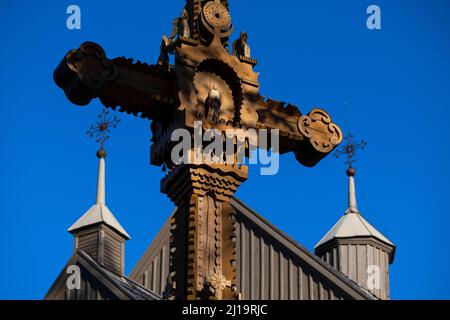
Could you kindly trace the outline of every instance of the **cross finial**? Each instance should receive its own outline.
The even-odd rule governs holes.
[[[96,142],[100,143],[100,147],[96,155],[100,158],[106,158],[106,152],[104,149],[104,142],[110,138],[109,134],[111,129],[115,129],[120,121],[115,115],[114,117],[110,116],[110,112],[106,108],[98,115],[98,119],[93,126],[92,124],[90,128],[86,133],[91,137],[95,137]]]
[[[355,153],[356,155],[356,150],[360,149],[363,150],[367,143],[363,140],[362,140],[358,143],[354,143],[354,136],[350,133],[348,133],[345,139],[346,139],[346,144],[342,145],[338,148],[336,150],[333,155],[337,158],[342,155],[346,154],[347,156],[347,160],[346,162],[348,165],[347,173],[350,175],[355,175],[353,174],[350,173],[355,171],[354,170],[352,166],[352,165],[356,160],[354,159]]]

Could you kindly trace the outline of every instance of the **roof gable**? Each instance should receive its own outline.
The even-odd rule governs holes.
[[[43,299],[48,300],[81,299],[89,300],[89,295],[86,291],[95,287],[100,288],[94,299],[121,300],[159,300],[162,298],[126,277],[116,275],[100,265],[91,257],[82,250],[77,250],[67,263]],[[66,282],[68,274],[66,272],[68,265],[79,265],[83,279],[81,288],[74,297],[68,297],[66,291]]]

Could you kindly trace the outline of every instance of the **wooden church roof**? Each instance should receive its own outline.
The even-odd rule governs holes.
[[[45,296],[45,300],[142,300],[161,300],[160,296],[152,292],[130,279],[124,276],[120,276],[110,271],[96,262],[90,255],[81,250],[77,250],[69,260]],[[68,266],[75,265],[79,267],[81,272],[81,283],[80,290],[68,290],[66,283],[68,275],[66,272]]]
[[[230,200],[228,209],[235,211],[237,224],[237,284],[240,289],[242,299],[269,299],[273,300],[306,299],[322,300],[335,299],[376,299],[372,294],[359,286],[345,275],[332,267],[247,206],[235,197]],[[170,222],[171,216],[161,229],[153,241],[130,273],[128,277],[151,291],[162,296],[165,288],[169,271],[170,231]]]

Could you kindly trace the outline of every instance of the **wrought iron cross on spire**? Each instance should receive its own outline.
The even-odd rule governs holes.
[[[368,143],[363,140],[362,140],[358,143],[354,143],[354,137],[355,136],[350,133],[348,133],[345,139],[346,139],[346,144],[342,145],[336,149],[334,153],[332,154],[337,158],[338,158],[342,155],[347,155],[347,159],[346,163],[347,163],[349,168],[352,168],[352,164],[357,160],[354,159],[355,153],[356,155],[356,150],[361,149],[362,151],[367,144]]]
[[[98,115],[98,119],[90,128],[86,133],[91,137],[95,137],[97,143],[100,143],[100,147],[97,154],[99,157],[105,157],[106,153],[104,149],[104,142],[110,138],[109,134],[111,129],[115,129],[120,121],[116,116],[110,116],[110,112],[106,109],[102,109],[104,110]]]

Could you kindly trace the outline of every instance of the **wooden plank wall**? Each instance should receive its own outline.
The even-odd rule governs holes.
[[[238,264],[239,264],[237,280],[241,293],[241,299],[250,300],[266,299],[275,300],[336,300],[343,299],[345,295],[331,283],[329,283],[296,256],[293,256],[291,251],[275,242],[270,236],[239,214],[237,217],[238,227]]]
[[[256,300],[260,299],[303,300],[326,300],[330,299],[335,300],[343,299],[348,296],[339,288],[322,277],[291,251],[281,245],[268,234],[260,229],[252,222],[247,219],[242,213],[237,212],[237,262],[239,266],[237,276],[237,283],[241,292],[241,299]],[[129,277],[157,294],[162,295],[166,284],[169,267],[169,243],[170,237],[169,225],[166,224],[131,273]]]
[[[161,296],[165,288],[169,271],[170,231],[170,227],[169,223],[166,223],[156,237],[141,259],[129,274],[129,278],[142,285],[153,292]]]
[[[323,259],[335,268],[346,274],[349,278],[368,290],[381,299],[390,299],[389,284],[389,254],[386,252],[370,244],[340,244],[339,247],[335,247],[320,256]],[[367,280],[368,276],[367,269],[371,265],[375,265],[380,267],[380,289],[369,289],[367,285]]]

